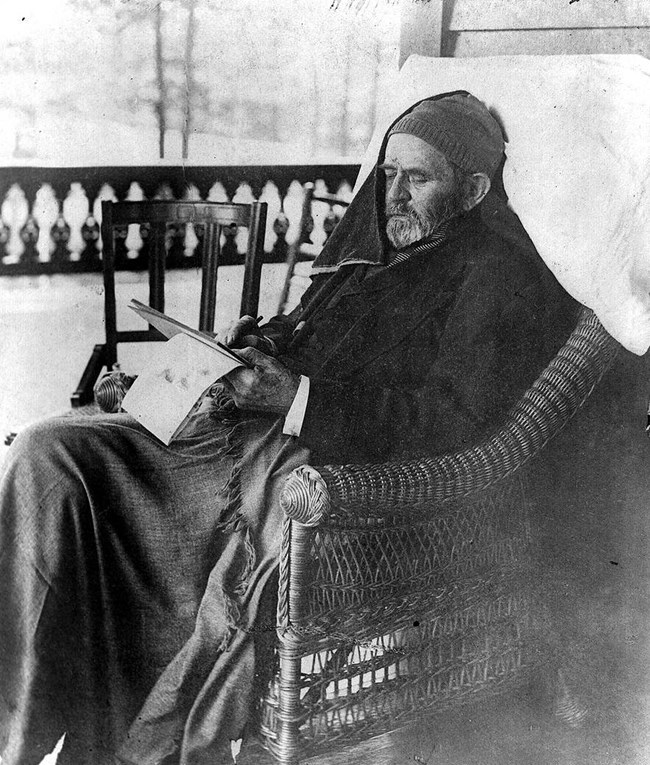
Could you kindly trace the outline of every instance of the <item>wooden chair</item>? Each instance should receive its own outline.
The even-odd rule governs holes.
[[[324,192],[316,194],[314,184],[310,182],[303,185],[303,197],[299,224],[298,235],[288,250],[286,262],[286,274],[278,304],[278,315],[287,312],[291,290],[297,263],[302,259],[313,260],[315,252],[305,252],[304,245],[312,245],[311,236],[314,229],[313,203],[324,203],[329,205],[329,212],[324,222],[325,235],[327,239],[341,218],[334,210],[335,207],[347,207],[349,202],[336,195]]]
[[[280,763],[289,763],[406,725],[428,711],[441,710],[501,691],[523,681],[539,655],[534,610],[535,593],[530,568],[531,535],[523,484],[523,467],[576,413],[615,357],[618,346],[586,308],[564,347],[510,412],[502,426],[483,442],[457,453],[398,464],[302,466],[289,477],[281,499],[286,515],[279,572],[277,673],[262,704],[262,740]]]
[[[124,238],[127,225],[140,224],[145,235],[142,254],[148,262],[149,280],[149,305],[164,312],[166,244],[168,227],[189,224],[203,227],[200,261],[202,276],[198,330],[213,331],[215,317],[217,278],[221,248],[221,234],[224,227],[248,227],[248,241],[245,259],[240,315],[248,314],[257,316],[261,270],[264,254],[264,239],[267,209],[267,203],[238,204],[196,201],[131,201],[117,202],[103,201],[102,209],[103,274],[104,278],[106,341],[95,346],[78,385],[71,398],[72,407],[77,408],[93,401],[93,386],[104,366],[110,371],[117,362],[118,343],[159,341],[167,339],[154,328],[138,331],[118,331],[116,320],[115,281],[116,241],[118,237]]]

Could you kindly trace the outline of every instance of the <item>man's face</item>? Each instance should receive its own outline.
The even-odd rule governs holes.
[[[460,213],[463,208],[463,188],[453,168],[444,155],[421,139],[411,135],[398,133],[388,138],[384,161],[379,168],[385,173],[386,184],[385,207],[388,239],[397,250],[430,236],[445,221]]]

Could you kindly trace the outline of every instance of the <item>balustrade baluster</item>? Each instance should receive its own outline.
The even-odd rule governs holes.
[[[120,269],[131,271],[138,270],[139,265],[142,261],[141,257],[141,253],[143,246],[143,239],[141,235],[141,228],[139,224],[129,224],[126,236],[124,240],[124,251],[116,247],[116,269]],[[138,180],[132,179],[126,195],[126,200],[135,201],[141,201],[146,198],[144,191]]]
[[[100,177],[92,173],[86,173],[83,183],[89,203],[89,209],[88,214],[81,227],[81,237],[83,245],[80,255],[81,270],[86,271],[96,271],[101,269],[99,250],[100,229],[98,220],[95,213],[96,205],[104,185]]]
[[[196,226],[191,223],[185,224],[185,232],[182,250],[178,252],[177,256],[173,259],[169,257],[167,263],[167,268],[186,268],[195,262],[194,254],[196,251],[199,240],[196,231]],[[183,199],[191,201],[201,201],[202,197],[194,178],[187,182],[183,195]]]
[[[271,180],[267,180],[259,197],[259,201],[266,202],[268,206],[264,245],[265,252],[270,253],[276,240],[276,235],[273,229],[273,224],[281,208],[281,199],[277,187]]]
[[[332,205],[326,201],[315,200],[312,204],[312,208],[313,224],[308,244],[312,246],[313,254],[315,254],[324,244],[328,237],[328,233],[326,228],[335,225],[331,215],[332,211]],[[314,186],[314,192],[315,196],[323,195],[324,196],[328,194],[329,190],[326,183],[322,179],[318,179]]]
[[[137,257],[129,262],[129,268],[139,271],[147,271],[149,267],[149,263],[152,251],[153,241],[151,223],[142,223],[139,227],[139,233],[142,243],[142,245],[138,252]]]
[[[82,251],[86,248],[81,231],[83,225],[89,215],[90,203],[84,188],[79,180],[72,183],[62,205],[62,213],[63,217],[70,228],[70,235],[67,247],[71,252],[70,259],[76,262],[80,260]]]
[[[167,226],[165,246],[167,255],[166,258],[166,266],[169,268],[175,268],[184,265],[185,257],[185,247],[186,227],[186,223],[169,223]]]
[[[304,192],[302,183],[295,178],[291,183],[284,200],[283,208],[288,218],[290,223],[287,235],[287,240],[290,245],[294,242],[299,233],[300,221],[302,209]]]
[[[67,172],[59,176],[54,175],[46,179],[48,184],[52,189],[52,197],[54,217],[47,225],[47,230],[50,241],[50,259],[52,272],[66,272],[77,268],[71,261],[70,250],[70,228],[64,216],[63,205],[75,179]],[[62,238],[57,241],[58,235]],[[58,225],[58,230],[54,230]]]
[[[289,219],[284,210],[284,203],[288,193],[292,180],[286,173],[286,168],[278,168],[281,172],[275,179],[275,184],[277,188],[280,202],[280,207],[278,212],[272,223],[272,229],[275,234],[275,241],[272,246],[270,260],[273,262],[285,262],[288,254],[288,244],[286,238],[289,229],[290,223]]]
[[[37,248],[36,245],[38,241],[40,233],[40,228],[31,214],[20,230],[20,237],[24,245],[24,249],[21,258],[21,263],[29,267],[39,261]]]
[[[237,186],[231,187],[229,192],[219,178],[218,180],[213,180],[207,196],[207,201],[220,202],[228,202],[236,192]],[[225,237],[221,248],[220,255],[220,262],[225,263],[224,247],[229,257],[232,255],[232,243]],[[203,242],[203,234],[200,235],[200,244],[196,251],[202,252]],[[197,257],[196,264],[199,268],[201,264]]]
[[[240,231],[236,230],[233,239],[233,244],[237,246],[232,251],[232,263],[242,262],[243,257],[246,250],[248,234],[245,228]],[[232,202],[248,204],[257,200],[249,183],[246,181],[239,185],[236,194],[232,197]]]
[[[68,245],[70,238],[70,227],[61,214],[59,215],[50,230],[50,236],[54,244],[54,251],[52,252],[51,259],[53,270],[60,271],[66,271],[66,266],[70,264],[69,257]]]
[[[9,237],[7,245],[8,264],[11,272],[20,272],[24,268],[20,265],[22,257],[25,252],[26,246],[21,235],[23,228],[27,223],[30,217],[30,207],[23,186],[27,186],[27,182],[23,182],[21,178],[21,184],[15,183],[8,190],[1,207],[1,215],[9,230]]]
[[[201,258],[201,254],[203,251],[203,247],[205,235],[205,225],[201,223],[194,224],[194,232],[197,239],[197,243],[192,254],[187,258],[186,267],[189,268],[200,268],[202,264]]]
[[[103,200],[117,201],[117,197],[112,187],[109,184],[105,183],[101,186],[93,205],[93,216],[99,227],[99,237],[96,244],[99,260],[98,267],[101,271],[101,255],[103,248],[103,244],[101,238],[101,227],[102,217],[101,204]]]
[[[224,237],[224,241],[221,250],[220,262],[224,265],[231,265],[240,262],[239,252],[237,245],[238,227],[235,223],[222,228],[222,233]]]
[[[274,262],[285,262],[287,257],[288,247],[286,236],[290,226],[290,222],[283,209],[280,209],[273,223],[273,230],[276,235],[276,239],[271,252],[271,260]]]
[[[126,243],[128,232],[128,226],[124,225],[125,226],[116,226],[113,228],[115,245],[115,270],[128,270],[130,265],[128,258],[128,251]]]
[[[196,230],[198,224],[188,223],[186,229],[185,243],[184,247],[183,260],[179,262],[179,268],[188,268],[196,263],[196,257],[195,257],[199,243],[199,239]]]
[[[35,197],[32,214],[40,229],[40,235],[37,242],[38,260],[44,263],[50,263],[49,267],[55,270],[59,270],[59,265],[55,265],[52,261],[56,248],[56,243],[52,235],[54,226],[60,214],[59,206],[53,187],[48,183],[44,183],[38,190]],[[66,261],[67,257],[62,260]]]
[[[136,225],[138,236],[137,246],[131,250],[131,257],[127,257],[127,266],[128,270],[139,271],[145,271],[148,269],[150,245],[151,241],[151,224],[147,223],[143,223],[138,226]],[[126,242],[128,248],[128,236]]]
[[[96,271],[101,269],[101,263],[99,255],[100,226],[96,218],[91,214],[87,218],[82,227],[81,233],[85,246],[80,259],[83,264],[83,270],[88,271]]]

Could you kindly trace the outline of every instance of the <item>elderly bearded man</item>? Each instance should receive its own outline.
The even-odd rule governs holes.
[[[315,264],[313,282],[295,313],[274,319],[260,329],[244,318],[223,334],[255,367],[235,370],[176,441],[166,448],[125,415],[109,415],[90,420],[57,419],[28,430],[12,445],[0,493],[0,661],[3,764],[35,764],[67,732],[59,765],[118,762],[143,764],[229,762],[229,740],[241,738],[255,696],[256,648],[252,633],[272,583],[279,548],[281,519],[277,496],[285,475],[298,464],[401,459],[458,448],[491,429],[562,344],[574,319],[571,304],[543,264],[496,186],[504,156],[503,134],[483,104],[464,91],[420,102],[391,126],[377,165]]]

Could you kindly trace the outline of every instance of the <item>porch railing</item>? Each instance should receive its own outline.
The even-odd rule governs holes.
[[[202,199],[244,202],[260,199],[269,203],[265,244],[268,262],[285,261],[288,245],[297,237],[302,198],[302,185],[313,181],[318,189],[349,199],[359,168],[356,164],[333,165],[251,166],[189,166],[82,167],[68,168],[17,167],[0,168],[0,275],[69,273],[101,270],[101,201],[105,199]],[[194,253],[198,240],[190,225],[168,231],[168,268],[196,266]],[[116,253],[117,267],[125,271],[147,268],[141,256],[142,238],[138,226],[126,230]],[[314,229],[310,237],[317,246],[323,242],[344,209],[321,203],[321,209],[314,211]],[[225,231],[222,252],[222,264],[242,263],[245,236],[236,231]]]

